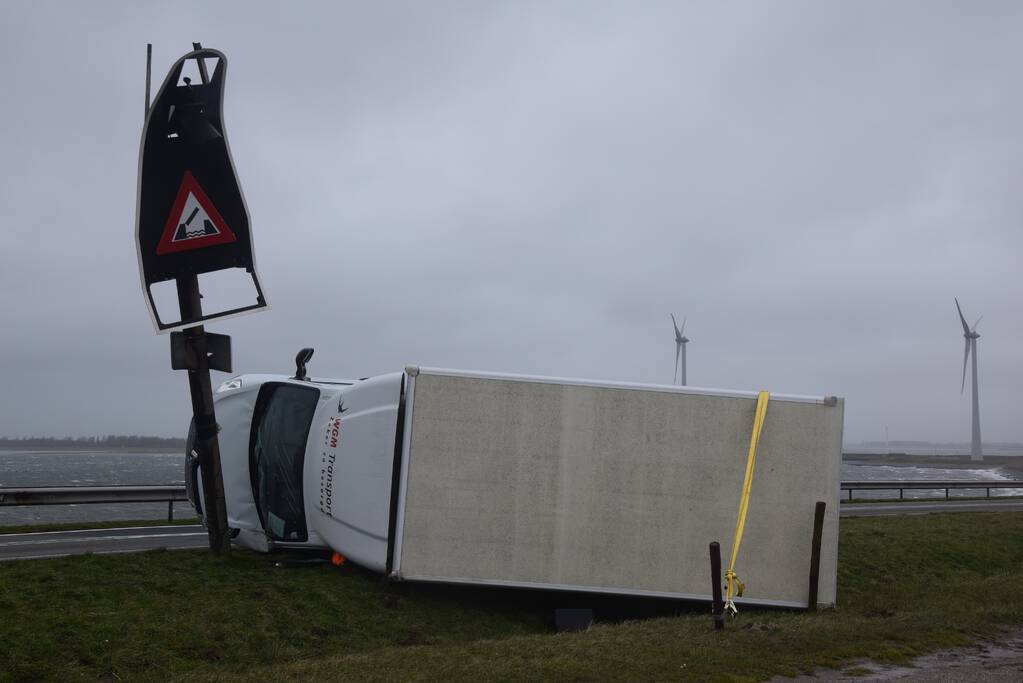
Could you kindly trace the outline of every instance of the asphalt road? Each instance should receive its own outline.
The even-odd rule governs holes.
[[[201,525],[178,525],[171,526],[131,527],[107,529],[9,534],[0,535],[0,561],[45,558],[87,553],[106,554],[137,552],[161,548],[172,549],[184,549],[203,548],[208,546],[207,533]]]
[[[904,502],[890,501],[871,503],[863,503],[843,504],[840,513],[842,517],[908,514],[924,514],[942,512],[1023,511],[1023,500],[1018,499],[1008,500],[992,500],[932,501],[908,501]]]
[[[207,547],[208,540],[205,530],[200,525],[178,525],[174,526],[130,527],[107,529],[11,534],[0,535],[0,561],[55,557],[88,553],[105,554],[138,552],[162,548],[169,549],[194,549]],[[1023,499],[1009,500],[930,501],[926,502],[889,502],[842,504],[841,517],[911,514],[963,511],[1023,511]]]

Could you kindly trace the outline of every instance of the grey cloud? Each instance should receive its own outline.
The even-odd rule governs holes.
[[[132,237],[145,41],[154,42],[154,81],[196,39],[229,55],[226,125],[252,218],[260,270],[274,309],[212,327],[234,336],[236,368],[288,372],[297,347],[315,345],[314,373],[364,377],[413,363],[646,382],[669,382],[675,353],[668,313],[687,314],[691,384],[847,396],[847,440],[879,438],[888,424],[892,438],[968,440],[968,398],[958,394],[962,342],[951,297],[958,295],[972,318],[984,313],[980,344],[981,402],[986,440],[1021,440],[1016,389],[1021,377],[1020,254],[1021,97],[1011,73],[1020,56],[1021,10],[1013,3],[706,3],[308,3],[295,7],[264,3],[116,3],[86,6],[15,2],[0,8],[0,57],[19,66],[4,77],[10,103],[0,110],[2,245],[0,252],[0,306],[6,323],[0,341],[0,434],[181,433],[188,411],[184,378],[170,372],[166,339],[153,334],[141,299]]]

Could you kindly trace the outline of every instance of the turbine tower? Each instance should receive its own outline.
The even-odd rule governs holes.
[[[980,336],[975,330],[983,316],[977,319],[972,328],[969,327],[956,297],[955,301],[962,326],[965,340],[963,372],[961,387],[961,394],[964,390],[967,364],[972,352],[972,427],[971,450],[971,460],[978,461],[983,460],[980,425],[978,389],[977,362],[977,340]]]
[[[684,336],[684,329],[686,320],[685,316],[681,330],[680,330],[674,315],[671,314],[674,328],[676,345],[675,372],[673,376],[673,383],[678,382],[679,368],[679,360],[681,356],[681,380],[680,385],[686,386],[686,345],[690,340]]]

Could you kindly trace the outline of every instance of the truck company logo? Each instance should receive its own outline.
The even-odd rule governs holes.
[[[328,422],[324,437],[324,448],[321,455],[321,477],[319,503],[319,508],[322,513],[330,515],[332,510],[333,494],[333,476],[337,452],[336,450],[341,438],[341,416],[336,416]]]
[[[329,447],[332,449],[336,449],[340,436],[340,418],[334,418],[331,422],[328,434]]]

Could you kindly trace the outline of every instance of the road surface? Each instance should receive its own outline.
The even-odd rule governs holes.
[[[44,558],[89,553],[104,554],[137,552],[161,548],[172,549],[204,548],[208,546],[208,535],[201,525],[174,525],[67,531],[8,534],[0,535],[0,561]]]
[[[942,512],[952,512],[1023,511],[1023,500],[1019,499],[1008,500],[984,499],[985,500],[917,501],[881,501],[874,503],[864,503],[842,504],[840,513],[841,517],[891,515],[902,514],[924,514]]]

